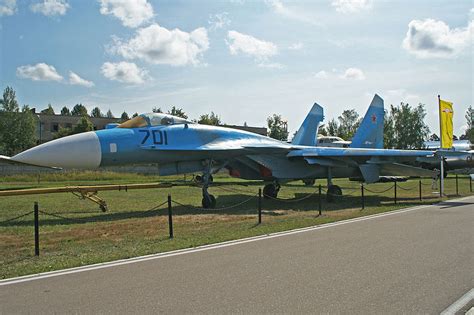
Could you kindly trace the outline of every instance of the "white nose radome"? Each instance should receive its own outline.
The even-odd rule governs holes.
[[[50,167],[87,169],[99,167],[101,160],[101,149],[99,139],[95,132],[86,132],[69,136],[51,141],[40,145],[20,153],[12,157],[12,160],[24,163]]]

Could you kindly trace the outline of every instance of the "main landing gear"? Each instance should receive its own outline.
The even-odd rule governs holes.
[[[278,193],[280,189],[280,184],[277,182],[273,182],[275,183],[265,185],[263,189],[263,194],[264,198],[268,199],[269,198],[277,198]]]
[[[337,185],[333,185],[332,180],[332,174],[331,169],[332,168],[328,167],[327,172],[328,173],[327,182],[328,187],[327,191],[326,200],[329,202],[335,201],[337,198],[337,197],[342,196],[342,189]]]

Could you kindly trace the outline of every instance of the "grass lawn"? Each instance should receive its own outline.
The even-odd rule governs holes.
[[[415,180],[397,184],[398,204],[393,204],[394,191],[392,182],[366,185],[365,198],[365,209],[361,211],[360,184],[346,180],[334,180],[341,187],[345,196],[330,204],[322,197],[322,215],[319,217],[317,185],[326,183],[320,179],[315,186],[308,187],[298,180],[282,186],[279,197],[290,200],[263,200],[263,224],[257,226],[257,192],[262,186],[261,182],[241,181],[221,175],[215,178],[216,185],[209,189],[216,197],[219,209],[208,210],[199,208],[201,201],[201,188],[183,184],[183,176],[168,178],[128,174],[83,172],[66,174],[44,174],[39,177],[30,175],[8,176],[0,179],[0,189],[10,189],[75,185],[123,184],[165,181],[174,181],[179,184],[170,188],[100,192],[99,196],[108,202],[109,212],[102,213],[96,204],[79,198],[69,193],[7,197],[0,197],[0,279],[84,265],[196,246],[297,228],[310,226],[422,204],[432,204],[440,201],[439,196],[431,188],[431,179],[422,180],[423,201],[418,201],[419,181]],[[32,211],[34,202],[38,202],[41,211],[40,218],[40,257],[34,257],[34,240],[33,213],[11,221],[7,220]],[[174,238],[169,240],[166,204],[156,208],[160,204],[166,202],[168,193],[181,205],[173,204]],[[470,195],[469,177],[459,176],[459,195]],[[451,175],[446,180],[446,193],[450,198],[455,196],[455,178]]]

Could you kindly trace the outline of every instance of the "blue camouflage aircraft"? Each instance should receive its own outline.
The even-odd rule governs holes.
[[[217,126],[200,125],[178,117],[160,113],[143,114],[121,124],[104,130],[94,131],[68,136],[45,143],[20,153],[12,157],[2,157],[2,160],[48,167],[91,169],[107,166],[133,164],[148,164],[157,163],[160,175],[171,175],[189,173],[202,173],[202,204],[204,208],[215,207],[217,199],[207,191],[213,174],[222,169],[227,169],[231,176],[252,180],[263,180],[266,184],[263,191],[265,196],[277,197],[281,183],[293,180],[307,180],[326,178],[328,182],[328,197],[342,195],[342,189],[332,183],[332,178],[345,178],[352,177],[361,178],[368,183],[377,182],[381,176],[433,176],[433,171],[407,165],[420,157],[434,157],[437,152],[426,150],[389,150],[381,149],[383,134],[374,126],[383,111],[383,100],[376,94],[362,124],[368,128],[359,129],[362,134],[354,137],[353,146],[357,145],[363,148],[326,148],[315,146],[318,126],[323,117],[323,111],[321,105],[315,104],[299,129],[291,144],[249,132]]]

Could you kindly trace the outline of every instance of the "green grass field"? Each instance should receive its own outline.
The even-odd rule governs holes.
[[[282,186],[279,197],[287,200],[263,200],[263,224],[257,226],[257,194],[263,183],[236,180],[223,175],[215,177],[215,184],[210,190],[217,199],[219,209],[207,210],[199,208],[201,201],[201,188],[191,185],[184,185],[184,176],[168,178],[130,174],[80,172],[65,174],[44,174],[39,177],[30,175],[8,176],[0,179],[0,189],[9,189],[82,185],[116,184],[173,181],[179,185],[169,188],[100,192],[99,196],[108,202],[109,212],[102,213],[96,204],[79,198],[69,193],[7,197],[0,197],[0,279],[66,268],[167,251],[315,225],[422,204],[432,204],[440,201],[438,194],[431,189],[431,180],[422,180],[423,201],[419,201],[418,179],[397,184],[398,204],[394,204],[392,183],[365,185],[372,192],[366,191],[365,209],[361,211],[360,184],[346,180],[338,180],[334,182],[342,187],[344,196],[334,203],[329,203],[322,197],[322,216],[318,212],[317,184],[326,182],[321,180],[311,187],[304,186],[299,180]],[[12,221],[7,220],[32,211],[34,202],[38,202],[40,209],[40,257],[34,257],[34,242],[33,213]],[[167,211],[166,205],[154,208],[166,201],[169,193],[178,204],[173,203],[174,239],[168,238]],[[469,177],[459,177],[459,195],[470,195]],[[455,196],[455,178],[451,176],[446,179],[446,193],[450,199]],[[192,176],[187,176],[186,180],[190,181]]]

